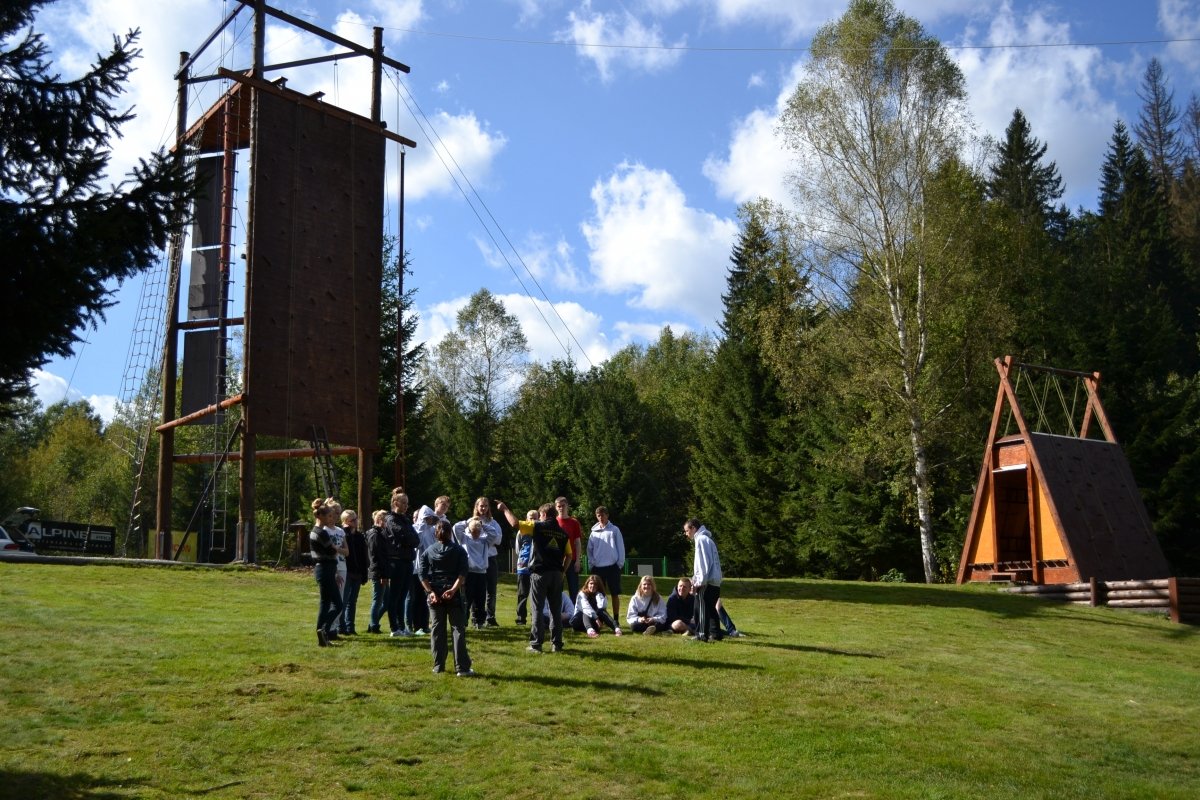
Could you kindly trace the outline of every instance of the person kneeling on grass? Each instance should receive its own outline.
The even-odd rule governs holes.
[[[466,612],[459,594],[468,577],[468,554],[453,541],[452,526],[445,520],[439,520],[436,525],[436,542],[419,556],[419,574],[430,611],[430,635],[434,674],[444,672],[447,653],[446,626],[448,621],[452,631],[456,672],[459,677],[475,677],[467,649],[466,632]]]
[[[603,580],[598,575],[589,575],[585,580],[575,602],[575,609],[570,621],[571,627],[578,632],[586,632],[590,638],[595,638],[599,635],[600,623],[608,625],[618,637],[623,633],[605,607],[607,602]]]
[[[627,622],[635,633],[642,633],[646,635],[653,635],[667,627],[666,618],[666,605],[657,590],[653,576],[646,575],[641,578],[637,589],[630,599],[627,612]]]

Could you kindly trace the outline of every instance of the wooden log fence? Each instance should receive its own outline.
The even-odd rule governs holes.
[[[1168,614],[1173,622],[1185,624],[1200,625],[1200,578],[1174,578],[1152,580],[1092,581],[1068,584],[1020,585],[1009,587],[1001,591],[1012,594],[1032,596],[1047,600],[1076,604],[1138,610],[1160,610]]]

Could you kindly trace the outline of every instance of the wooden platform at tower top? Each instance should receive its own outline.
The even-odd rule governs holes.
[[[1001,379],[958,572],[958,582],[1004,580],[1046,584],[1164,578],[1170,576],[1168,567],[1128,462],[1115,437],[1097,393],[1100,375],[1019,364],[1008,356],[995,362]],[[1033,371],[1081,382],[1087,394],[1082,423],[1068,434],[1032,431],[1010,376],[1018,371]],[[1000,436],[1000,424],[1007,409],[1020,433]]]

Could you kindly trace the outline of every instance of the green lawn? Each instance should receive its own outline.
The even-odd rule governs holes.
[[[730,580],[723,589],[734,618],[749,637],[706,645],[666,636],[589,639],[568,633],[566,653],[524,653],[526,632],[512,626],[514,585],[501,586],[501,628],[467,636],[478,680],[431,674],[427,641],[364,635],[323,650],[312,635],[317,589],[309,574],[242,570],[0,565],[0,687],[0,798],[99,798],[582,797],[594,800],[625,797],[1200,798],[1200,637],[1195,629],[1132,612],[1056,606],[990,589],[801,581]]]

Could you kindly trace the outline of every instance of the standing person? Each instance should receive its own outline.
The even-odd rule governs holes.
[[[472,625],[479,631],[485,627],[486,613],[487,560],[488,540],[484,535],[482,522],[476,517],[453,524],[454,541],[466,552],[468,559],[468,570],[466,578],[466,601],[470,608]]]
[[[372,513],[373,526],[366,533],[368,561],[368,578],[372,585],[372,600],[369,615],[368,633],[380,633],[380,621],[385,611],[390,582],[388,578],[391,555],[391,543],[384,531],[387,510],[379,509]]]
[[[408,515],[408,497],[401,489],[394,489],[391,499],[391,512],[385,517],[384,532],[391,544],[388,571],[388,592],[386,596],[387,610],[392,637],[402,637],[411,635],[404,622],[405,603],[410,585],[419,538]]]
[[[592,528],[587,545],[587,551],[590,573],[599,575],[603,580],[611,595],[613,608],[619,608],[619,597],[621,590],[621,576],[626,558],[624,541],[620,529],[610,521],[607,508],[599,505],[595,511],[597,522]]]
[[[655,635],[658,631],[666,629],[666,605],[657,590],[653,576],[646,575],[641,577],[637,590],[631,595],[627,613],[627,622],[635,633],[642,633],[646,635]]]
[[[310,532],[310,554],[314,561],[314,576],[319,588],[320,596],[316,630],[319,647],[324,647],[337,638],[333,628],[343,611],[342,599],[336,583],[337,551],[328,529],[333,519],[332,509],[325,506],[325,501],[319,498],[312,501],[311,506],[315,521],[314,527]]]
[[[550,502],[538,508],[539,518],[538,522],[519,521],[505,503],[498,503],[497,508],[505,515],[511,527],[531,536],[530,579],[530,597],[534,611],[528,648],[529,652],[542,653],[546,622],[540,611],[547,598],[559,598],[563,593],[564,569],[571,559],[570,542],[564,530],[557,524],[555,507]],[[551,613],[549,621],[553,652],[560,652],[563,648],[562,634],[563,624],[561,615]]]
[[[696,595],[697,620],[696,631],[696,639],[700,641],[716,641],[724,638],[716,605],[719,598],[722,574],[718,552],[711,533],[695,518],[689,518],[683,525],[684,534],[694,543],[694,558],[692,584]]]
[[[487,542],[486,597],[486,618],[485,623],[487,627],[499,627],[496,617],[496,608],[498,584],[498,546],[502,541],[503,531],[499,524],[493,517],[489,498],[482,496],[476,499],[474,507],[474,518],[479,519],[483,528],[483,535]]]
[[[346,558],[347,574],[343,596],[345,608],[341,620],[341,635],[356,635],[356,615],[357,603],[361,588],[367,577],[369,562],[365,536],[359,529],[357,512],[348,509],[342,512],[341,519],[342,528],[345,532],[345,542],[348,553]]]
[[[429,626],[429,608],[419,576],[419,559],[414,561],[412,581],[406,605],[406,617],[408,621],[408,629],[419,635],[427,635]],[[436,524],[438,516],[433,509],[423,504],[414,514],[415,530],[419,538],[418,553],[422,553],[436,542]]]
[[[422,553],[418,560],[418,571],[431,615],[430,629],[431,651],[433,659],[433,674],[444,672],[447,653],[446,630],[447,620],[451,626],[456,674],[460,677],[475,677],[467,648],[465,610],[458,593],[465,582],[468,568],[466,551],[452,541],[453,534],[451,525],[446,520],[437,520],[435,531],[436,542]]]
[[[574,555],[571,563],[567,565],[565,576],[568,591],[571,597],[575,597],[579,591],[580,585],[579,575],[581,566],[582,550],[582,531],[580,522],[570,515],[571,508],[567,498],[563,496],[556,498],[555,503],[559,524],[568,535]]]
[[[333,497],[325,498],[324,504],[331,512],[327,519],[326,527],[334,541],[337,558],[337,569],[336,578],[338,589],[344,604],[345,598],[345,589],[348,570],[346,559],[348,550],[345,539],[345,532],[339,525],[342,507]],[[340,616],[335,625],[335,631],[340,625]]]
[[[691,579],[685,577],[678,580],[676,588],[666,601],[666,622],[672,632],[684,635],[694,634],[695,602],[695,596],[692,591]]]
[[[516,529],[514,539],[514,546],[516,553],[517,594],[516,607],[516,625],[521,626],[526,625],[529,593],[530,589],[530,577],[529,562],[531,554],[532,542],[531,536]],[[536,509],[530,509],[526,515],[526,520],[532,523],[537,521],[538,513]]]

